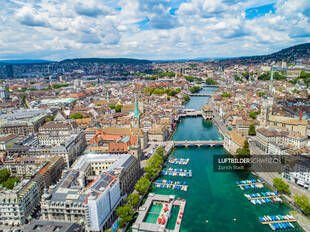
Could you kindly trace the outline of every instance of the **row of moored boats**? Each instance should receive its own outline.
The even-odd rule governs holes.
[[[296,220],[294,218],[294,217],[290,215],[280,216],[282,215],[276,215],[274,216],[269,216],[259,217],[260,222],[263,223],[268,223],[272,230],[287,229],[295,229],[295,226],[291,223]]]
[[[183,158],[172,158],[167,161],[171,164],[183,165],[187,165],[189,163],[190,159],[188,157],[187,159]]]

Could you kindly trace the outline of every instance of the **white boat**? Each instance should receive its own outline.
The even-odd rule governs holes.
[[[291,223],[288,224],[294,229],[295,228],[293,224]]]
[[[257,200],[256,201],[261,205],[262,204],[261,201]]]

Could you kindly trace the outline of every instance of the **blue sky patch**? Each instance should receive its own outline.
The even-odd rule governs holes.
[[[177,8],[173,8],[169,10],[169,13],[172,15],[176,15],[176,13],[175,12],[179,9]]]
[[[140,30],[150,30],[151,29],[148,23],[151,21],[149,20],[151,19],[147,18],[146,19],[139,22],[137,22],[137,26],[138,25]]]
[[[251,8],[245,10],[246,15],[245,18],[248,19],[254,19],[254,18],[263,16],[268,13],[270,12],[275,13],[275,9],[274,5],[276,4],[268,4],[259,7]]]

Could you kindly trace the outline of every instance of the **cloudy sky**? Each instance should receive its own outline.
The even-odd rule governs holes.
[[[283,48],[301,43],[310,42],[310,0],[305,0],[0,0],[0,59],[38,59],[59,60],[78,57],[125,57],[155,59],[174,59],[208,57],[231,57],[264,54],[268,54]]]

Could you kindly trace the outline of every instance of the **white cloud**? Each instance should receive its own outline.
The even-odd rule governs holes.
[[[47,27],[49,26],[48,22],[48,18],[46,14],[39,14],[38,11],[30,6],[23,6],[23,7],[17,10],[16,15],[17,21],[18,21],[22,24],[28,26],[32,26]]]
[[[50,58],[59,60],[72,57],[119,56],[158,59],[208,57],[252,55],[267,53],[302,42],[309,42],[310,36],[310,0],[275,0],[275,12],[251,19],[246,19],[245,14],[246,9],[273,3],[273,0],[188,0],[184,1],[174,0],[107,0],[103,1],[91,0],[30,0],[26,1],[10,0],[5,0],[0,11],[0,41],[1,45],[0,58],[18,57],[23,58]],[[169,13],[172,8],[178,8],[173,14]]]

